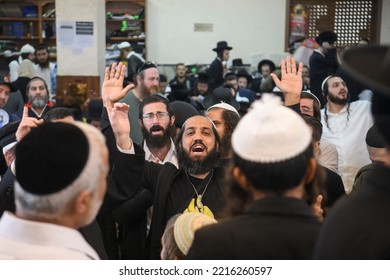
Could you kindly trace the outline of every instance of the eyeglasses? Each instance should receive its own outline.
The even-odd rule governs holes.
[[[158,112],[156,113],[150,113],[142,115],[142,118],[148,120],[153,120],[156,115],[157,119],[161,119],[170,115],[169,114],[168,112]]]
[[[149,68],[157,68],[155,62],[153,61],[146,61],[138,68],[137,73],[137,74]]]

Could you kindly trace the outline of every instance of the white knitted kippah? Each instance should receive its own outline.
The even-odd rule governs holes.
[[[215,108],[219,108],[231,111],[237,114],[238,115],[239,115],[238,111],[231,105],[221,101],[222,102],[213,105],[208,108],[207,111],[208,113],[211,109]]]
[[[301,116],[289,108],[282,105],[280,98],[269,94],[263,94],[261,100],[254,102],[250,110],[241,120],[238,124],[232,136],[232,146],[235,153],[244,160],[263,163],[272,163],[284,161],[294,157],[304,152],[311,143],[312,134],[309,128]]]

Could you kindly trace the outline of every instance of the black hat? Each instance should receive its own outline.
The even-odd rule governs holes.
[[[234,49],[231,47],[227,45],[229,44],[225,41],[221,41],[217,43],[217,47],[213,49],[213,51],[218,52],[218,51],[226,49],[229,50]]]
[[[259,72],[261,73],[261,69],[263,65],[269,65],[270,67],[270,71],[273,72],[275,71],[276,67],[275,63],[272,61],[268,59],[263,59],[265,60],[261,60],[258,64],[258,68],[257,66]]]
[[[247,80],[249,84],[253,79],[251,75],[244,69],[239,69],[237,72],[236,76],[238,77],[236,78],[245,77]]]
[[[241,67],[245,66],[242,61],[243,60],[239,58],[237,59],[233,59],[232,62],[232,66],[235,67]]]
[[[206,110],[213,105],[217,104],[218,103],[223,102],[233,106],[236,110],[239,110],[240,106],[238,102],[237,102],[229,89],[224,87],[217,87],[217,88],[213,90],[212,94],[205,97],[202,103],[203,106]]]
[[[184,84],[172,84],[174,85],[170,85],[171,91],[171,92],[168,97],[168,98],[171,102],[177,100],[188,102],[190,100],[189,98],[190,94],[190,90],[187,89]]]
[[[316,42],[320,45],[322,45],[323,42],[329,42],[327,43],[332,44],[337,41],[337,34],[332,31],[323,31],[315,38]]]
[[[30,131],[16,146],[15,157],[16,179],[20,185],[26,192],[38,195],[49,195],[63,190],[78,178],[86,165],[89,155],[89,146],[87,137],[81,129],[76,126],[69,123],[64,123],[58,122],[54,123],[50,122],[46,122]]]
[[[386,145],[386,143],[378,129],[374,124],[367,132],[365,140],[367,145],[367,146],[375,148],[384,148]]]
[[[183,101],[175,101],[169,104],[171,108],[174,113],[175,119],[175,123],[176,127],[181,128],[185,121],[189,118],[200,114],[196,109],[195,107],[188,103]]]
[[[15,134],[20,123],[20,121],[14,121],[16,122],[9,123],[0,128],[0,145],[2,149],[3,149],[10,144],[18,142],[16,140],[16,136]]]
[[[372,99],[372,113],[374,117],[376,126],[384,137],[387,143],[390,144],[390,79],[387,77],[390,70],[390,47],[386,46],[363,46],[346,50],[342,57],[342,66],[352,77],[373,89],[374,93]]]
[[[156,64],[154,63],[156,62],[150,61],[146,61],[141,64],[139,64],[136,68],[137,70],[136,69],[136,74],[137,74],[147,69],[152,68],[157,68]]]
[[[212,81],[210,81],[210,77],[206,74],[208,73],[203,72],[199,72],[198,75],[198,83],[203,83],[208,84]]]

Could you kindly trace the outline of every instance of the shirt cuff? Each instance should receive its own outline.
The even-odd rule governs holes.
[[[130,154],[135,154],[134,144],[132,142],[132,145],[131,149],[124,149],[120,148],[117,144],[117,148],[121,153]]]

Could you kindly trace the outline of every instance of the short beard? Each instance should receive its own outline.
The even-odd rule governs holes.
[[[50,62],[48,58],[45,62],[38,62],[39,66],[44,69],[45,68],[49,68]]]
[[[349,103],[350,99],[350,95],[351,94],[347,93],[347,98],[343,99],[340,98],[336,96],[334,96],[330,94],[328,94],[328,97],[330,101],[338,105],[345,105]]]
[[[33,108],[36,109],[34,108],[40,109],[44,108],[44,107],[46,104],[48,100],[48,98],[46,97],[41,98],[43,99],[37,99],[36,97],[32,99],[30,99],[30,102]]]
[[[171,125],[167,125],[169,126],[165,130],[163,127],[159,126],[153,126],[150,128],[150,132],[143,126],[141,126],[142,134],[147,146],[151,148],[159,149],[164,147],[168,144],[170,143],[173,132],[173,128]],[[152,135],[152,131],[156,129],[158,127],[159,127],[163,130],[163,134],[161,135]]]
[[[219,153],[216,148],[215,146],[206,157],[202,159],[191,159],[188,154],[182,147],[178,147],[177,150],[177,154],[179,165],[182,168],[190,174],[196,175],[198,174],[202,174],[206,173],[210,171],[216,166],[219,161]]]

